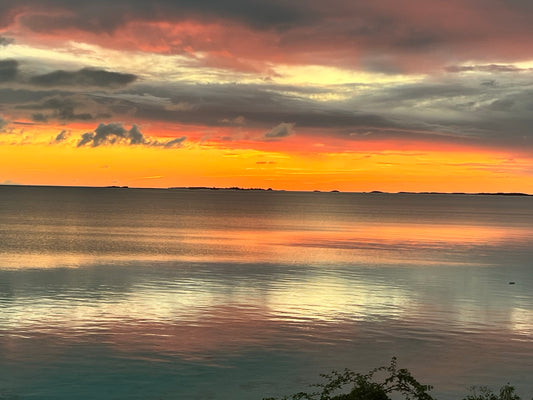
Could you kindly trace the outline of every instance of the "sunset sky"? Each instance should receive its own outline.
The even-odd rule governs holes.
[[[533,192],[533,2],[529,0],[183,0],[0,0],[0,184],[22,184],[154,187],[185,186],[238,186],[296,190],[397,191]]]

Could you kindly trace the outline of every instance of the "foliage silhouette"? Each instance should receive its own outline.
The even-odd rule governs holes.
[[[325,379],[325,383],[310,385],[318,389],[310,393],[301,392],[280,398],[269,397],[262,400],[391,400],[391,395],[394,394],[394,399],[415,400],[436,400],[430,393],[432,386],[419,383],[407,369],[398,369],[397,364],[397,358],[393,357],[389,366],[376,368],[365,374],[356,373],[348,369],[341,372],[334,371],[329,374],[320,374]],[[515,392],[515,388],[508,384],[503,386],[497,394],[485,386],[475,386],[470,389],[470,394],[461,400],[522,400]]]
[[[470,389],[470,394],[462,400],[522,400],[515,392],[515,388],[508,383],[501,388],[498,396],[492,390],[485,386],[475,386]]]
[[[433,388],[429,385],[423,385],[416,380],[407,369],[398,369],[397,364],[397,359],[393,357],[389,366],[376,368],[365,374],[356,373],[348,369],[341,372],[334,371],[330,374],[321,374],[322,377],[326,379],[326,382],[313,385],[319,389],[311,393],[301,392],[281,398],[280,400],[390,400],[390,394],[395,392],[401,394],[405,400],[435,400],[428,392]],[[384,372],[387,375],[380,381],[376,380],[378,375],[383,375]],[[338,393],[348,387],[349,393]],[[263,400],[278,400],[275,398],[266,398]]]

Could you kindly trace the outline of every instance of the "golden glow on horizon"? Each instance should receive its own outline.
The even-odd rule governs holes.
[[[317,190],[365,191],[378,190],[395,192],[400,191],[485,192],[496,191],[533,193],[533,179],[531,175],[533,160],[514,158],[494,152],[452,151],[425,150],[396,152],[390,150],[374,151],[318,152],[307,152],[291,150],[260,150],[248,148],[224,148],[215,143],[186,142],[185,147],[174,149],[123,145],[75,148],[70,144],[51,145],[44,141],[39,144],[0,145],[0,183],[103,186],[114,185],[140,187],[166,187],[179,186],[256,187],[292,190]]]

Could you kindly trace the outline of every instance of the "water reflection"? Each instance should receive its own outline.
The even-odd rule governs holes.
[[[96,398],[147,398],[147,393],[161,399],[192,398],[248,399],[294,392],[322,372],[347,367],[362,371],[387,362],[394,354],[423,381],[436,385],[441,399],[453,398],[469,384],[511,383],[533,392],[530,376],[533,353],[533,275],[531,269],[533,222],[530,202],[505,199],[503,204],[489,199],[438,198],[413,204],[412,198],[342,196],[267,193],[269,202],[256,194],[201,194],[151,193],[131,191],[131,198],[115,192],[96,192],[87,198],[71,195],[59,206],[52,190],[38,201],[10,193],[0,211],[0,370],[9,371],[0,378],[0,386],[30,399]],[[146,212],[132,221],[132,204]],[[126,394],[115,387],[117,383],[133,389]],[[127,204],[121,213],[113,204]],[[222,394],[216,385],[228,388]]]
[[[255,319],[289,322],[304,321],[327,323],[349,320],[357,321],[387,319],[440,324],[466,330],[473,326],[481,327],[496,324],[512,330],[518,326],[517,333],[527,333],[531,328],[531,319],[526,312],[530,307],[531,296],[527,290],[532,279],[527,275],[519,275],[520,285],[508,285],[497,268],[450,267],[446,269],[424,268],[417,266],[397,268],[381,267],[366,267],[283,266],[268,264],[161,264],[148,267],[142,264],[131,266],[97,266],[74,269],[0,271],[2,303],[2,328],[16,330],[48,330],[58,326],[78,328],[91,325],[103,326],[110,321],[188,322],[201,320],[207,316],[224,320],[228,316],[232,316],[231,325],[238,320],[249,321],[253,315]],[[222,312],[224,306],[231,307],[232,313]]]
[[[533,237],[533,228],[488,226],[408,224],[399,225],[383,224],[339,224],[331,226],[326,230],[311,230],[305,223],[278,230],[250,230],[234,229],[228,224],[227,229],[203,230],[192,228],[103,228],[79,227],[72,231],[46,227],[31,228],[14,225],[4,230],[1,248],[2,268],[11,268],[33,266],[43,267],[72,266],[84,265],[93,262],[117,262],[135,260],[159,261],[168,260],[195,261],[245,262],[314,263],[324,262],[353,263],[374,263],[378,259],[380,264],[415,263],[478,263],[503,252],[514,257],[528,249]],[[442,251],[447,251],[448,256],[443,259]]]
[[[338,364],[362,368],[394,355],[404,358],[417,371],[417,363],[423,362],[427,369],[418,372],[435,384],[444,384],[448,389],[450,379],[469,384],[466,377],[483,378],[474,372],[484,364],[483,373],[499,374],[494,366],[503,361],[513,374],[513,383],[525,379],[520,367],[531,355],[531,278],[526,275],[520,276],[520,285],[510,285],[502,280],[498,268],[449,267],[440,269],[416,266],[398,268],[370,266],[366,267],[283,266],[274,264],[220,264],[163,263],[147,265],[140,263],[126,266],[106,265],[87,266],[75,269],[21,270],[0,271],[1,292],[0,337],[3,366],[16,362],[66,362],[64,349],[89,344],[99,347],[104,346],[118,358],[141,362],[169,362],[174,359],[197,363],[214,368],[236,367],[235,358],[248,357],[250,351],[261,349],[262,355],[302,352],[325,368],[338,368]],[[453,365],[463,359],[462,368],[440,371],[443,365]],[[436,368],[440,375],[430,375]],[[432,353],[432,362],[425,358]]]

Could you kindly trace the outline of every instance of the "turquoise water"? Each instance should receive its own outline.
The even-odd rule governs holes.
[[[362,372],[388,363],[393,355],[419,380],[435,386],[434,394],[441,399],[459,398],[473,384],[495,386],[511,382],[526,399],[533,395],[533,201],[531,197],[212,191],[14,187],[0,187],[0,399],[257,399],[304,390],[323,372],[347,367]]]

